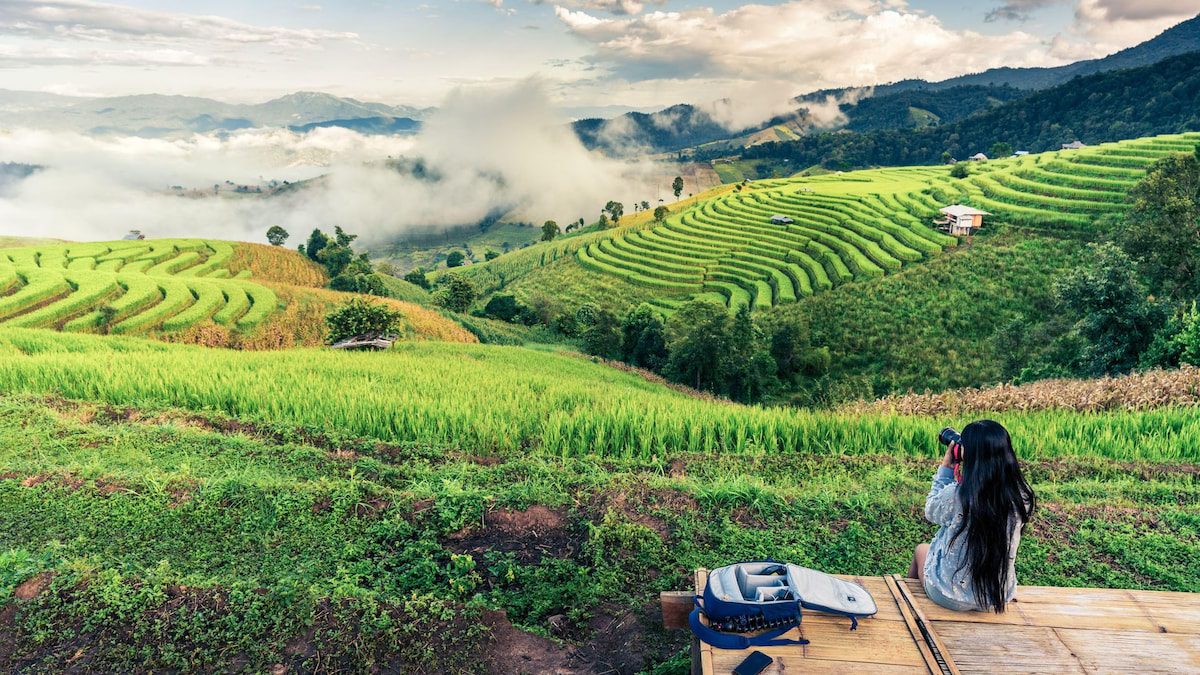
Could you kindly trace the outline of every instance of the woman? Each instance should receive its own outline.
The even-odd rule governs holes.
[[[1021,534],[1035,507],[1035,496],[1023,477],[1007,431],[998,422],[983,420],[967,425],[961,435],[961,444],[949,446],[934,479],[925,507],[925,517],[940,527],[931,544],[921,544],[916,549],[908,577],[921,579],[928,598],[950,610],[1003,612],[1016,587],[1014,564]]]

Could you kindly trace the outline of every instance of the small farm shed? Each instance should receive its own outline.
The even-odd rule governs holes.
[[[969,157],[969,161],[986,161],[989,159],[986,154],[981,152],[973,155]]]
[[[1070,143],[1062,144],[1061,147],[1062,150],[1077,150],[1086,147],[1086,145],[1080,141],[1076,140]]]
[[[791,224],[795,221],[789,217],[782,215],[775,215],[771,217],[771,222],[776,225],[784,225]]]
[[[145,235],[139,230],[130,230],[122,239],[127,241],[140,240],[145,240]]]
[[[389,349],[397,339],[397,336],[389,334],[371,333],[357,335],[335,343],[331,347],[332,349],[343,350],[367,350],[376,351]]]
[[[1013,157],[1020,157],[1027,156],[1031,153],[1030,152],[1026,150],[1019,150],[1015,152],[1014,153]]]
[[[984,217],[991,213],[960,204],[956,204],[940,209],[944,217],[933,222],[954,236],[970,236],[973,231],[982,227]]]

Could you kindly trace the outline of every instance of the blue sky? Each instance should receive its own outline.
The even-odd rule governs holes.
[[[94,95],[156,92],[210,96],[227,100],[256,101],[301,89],[418,105],[435,105],[454,87],[492,85],[533,77],[543,79],[557,104],[565,107],[614,106],[648,107],[729,97],[790,96],[820,87],[865,85],[909,77],[939,79],[999,65],[1056,65],[1129,47],[1200,11],[1200,0],[767,0],[755,4],[728,0],[345,0],[274,0],[238,1],[130,0],[117,4],[78,0],[0,0],[0,88]]]

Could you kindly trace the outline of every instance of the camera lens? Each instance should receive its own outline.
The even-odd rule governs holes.
[[[953,443],[958,443],[962,440],[960,434],[954,429],[950,427],[946,427],[939,433],[938,440],[942,445],[949,445]]]

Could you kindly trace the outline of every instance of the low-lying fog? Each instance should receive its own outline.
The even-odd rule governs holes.
[[[134,228],[153,236],[196,236],[261,241],[268,226],[279,224],[293,233],[292,245],[312,227],[339,224],[370,242],[387,240],[415,228],[447,227],[477,222],[492,214],[512,211],[529,221],[593,219],[607,200],[636,201],[667,197],[648,164],[610,159],[586,150],[550,103],[541,84],[531,80],[503,90],[462,90],[451,94],[416,137],[368,136],[340,128],[321,128],[302,134],[280,129],[260,129],[171,140],[86,135],[25,129],[0,131],[0,161],[44,166],[26,178],[0,185],[0,234],[97,240],[117,238]],[[271,181],[297,181],[325,175],[323,180],[268,196],[237,194],[235,185],[261,186],[266,193]],[[401,172],[387,166],[388,157],[422,162],[422,172]]]

